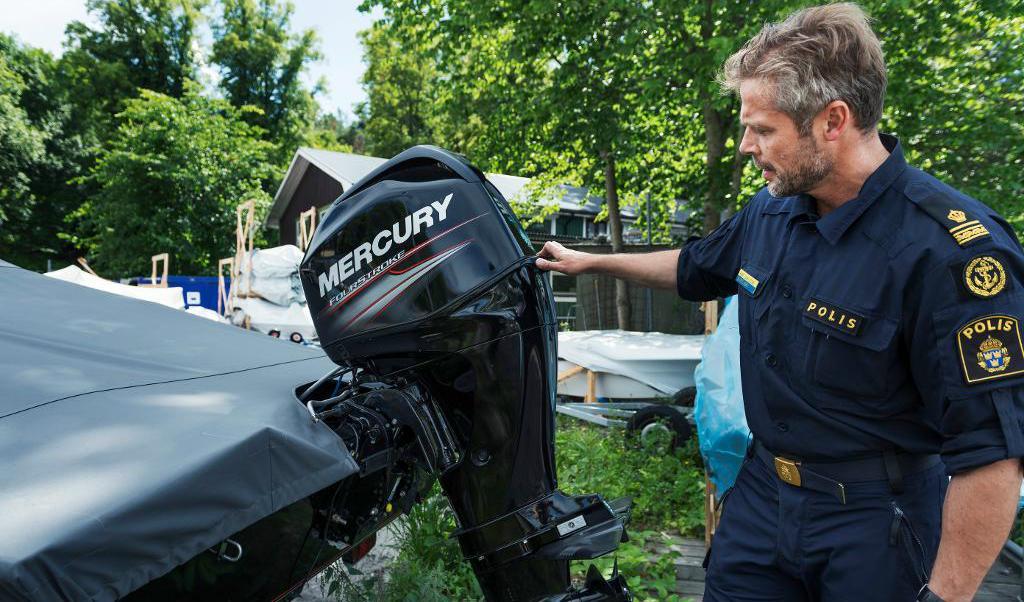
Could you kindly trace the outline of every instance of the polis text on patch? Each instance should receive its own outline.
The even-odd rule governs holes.
[[[805,306],[804,315],[816,321],[851,335],[857,335],[865,321],[864,317],[856,313],[811,297]]]

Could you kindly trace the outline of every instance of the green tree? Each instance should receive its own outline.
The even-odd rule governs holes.
[[[304,143],[311,134],[317,113],[317,105],[314,99],[315,90],[308,90],[299,77],[310,63],[320,58],[315,31],[307,30],[296,35],[290,34],[290,21],[293,10],[291,3],[275,0],[223,0],[223,13],[213,26],[214,40],[211,60],[220,66],[222,76],[221,85],[232,104],[237,107],[249,105],[259,108],[261,112],[246,112],[246,121],[263,129],[268,139],[278,146],[278,162],[285,163],[297,147]]]
[[[95,29],[82,22],[72,22],[66,29],[65,52],[61,59],[62,75],[70,91],[75,120],[92,128],[88,134],[98,141],[104,140],[112,125],[114,116],[123,109],[126,100],[138,96],[138,89],[146,89],[176,97],[183,95],[186,82],[194,77],[196,67],[194,48],[197,44],[196,27],[206,0],[87,0],[88,10],[99,23]]]
[[[36,201],[31,188],[31,175],[45,159],[46,143],[52,133],[32,119],[24,106],[28,101],[27,86],[22,76],[12,67],[11,60],[18,49],[13,40],[7,36],[0,36],[0,248],[6,258],[14,260],[13,255],[18,254],[18,233],[24,231],[25,224],[29,221]]]
[[[46,51],[19,43],[12,37],[0,34],[0,60],[4,65],[5,81],[14,83],[14,87],[7,86],[5,90],[20,89],[17,95],[4,94],[5,115],[0,121],[6,148],[0,155],[7,174],[18,173],[17,177],[0,186],[0,213],[5,214],[0,225],[0,256],[23,267],[38,270],[45,269],[48,259],[56,259],[58,263],[72,259],[75,254],[73,247],[59,238],[65,229],[64,216],[77,207],[80,201],[79,187],[67,182],[78,175],[84,154],[80,138],[70,133],[70,114],[65,91],[55,60]],[[42,155],[34,154],[38,149],[37,141],[43,144]],[[30,142],[20,147],[15,141]],[[26,139],[24,127],[30,134]],[[15,103],[12,113],[10,101]]]
[[[366,150],[371,155],[390,157],[413,145],[435,142],[436,137],[431,126],[432,82],[437,72],[414,46],[421,36],[397,34],[398,24],[383,22],[359,33],[359,37],[363,47],[364,60],[369,68],[363,73],[362,83],[368,97],[359,110],[364,122],[363,133],[367,139]]]
[[[119,126],[108,147],[103,150],[88,178],[99,190],[76,213],[79,229],[78,243],[88,250],[95,265],[108,276],[139,274],[148,269],[150,256],[161,251],[171,251],[176,273],[212,273],[218,259],[233,253],[235,206],[246,199],[255,199],[264,210],[270,199],[260,186],[272,173],[268,161],[271,145],[261,139],[262,131],[244,121],[245,109],[235,109],[227,101],[202,97],[197,86],[187,84],[180,99],[144,89],[138,98],[127,101],[125,111],[118,116]]]
[[[900,135],[910,161],[1001,212],[1014,226],[1020,238],[1024,239],[1024,3],[987,0],[961,0],[955,9],[942,3],[914,2],[902,7],[879,1],[868,6],[885,49],[889,73],[888,104],[880,127]]]

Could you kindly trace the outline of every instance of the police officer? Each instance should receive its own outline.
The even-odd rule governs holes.
[[[728,494],[709,559],[705,601],[795,601],[970,600],[1008,535],[1017,507],[1024,450],[1024,347],[1020,325],[1024,315],[1024,256],[1010,226],[990,208],[906,164],[898,139],[877,131],[887,80],[881,47],[863,12],[854,4],[835,4],[798,11],[779,24],[769,24],[726,62],[721,79],[727,89],[739,93],[744,133],[740,147],[761,171],[767,184],[743,209],[703,239],[688,242],[681,250],[639,255],[589,255],[548,242],[540,252],[537,266],[567,274],[602,272],[652,287],[671,288],[692,301],[739,294],[743,394],[753,443],[735,486]]]

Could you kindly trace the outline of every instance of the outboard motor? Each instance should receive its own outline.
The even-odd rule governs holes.
[[[302,283],[320,342],[339,370],[296,391],[315,419],[324,421],[341,436],[360,465],[359,475],[320,495],[321,528],[352,547],[412,506],[437,477],[458,521],[457,539],[488,601],[630,600],[621,575],[606,581],[593,566],[584,585],[570,585],[569,560],[594,558],[613,551],[624,538],[630,501],[605,502],[599,495],[568,496],[557,490],[554,448],[557,325],[550,285],[534,264],[532,245],[499,190],[462,157],[435,147],[417,145],[383,164],[335,201],[317,229],[300,267]]]

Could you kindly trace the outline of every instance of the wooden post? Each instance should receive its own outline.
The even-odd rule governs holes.
[[[233,303],[234,279],[230,285],[225,286],[223,267],[227,265],[229,278],[234,276],[234,258],[225,258],[218,261],[218,297],[217,308],[218,314],[225,317],[230,313]]]
[[[298,244],[299,250],[306,251],[313,238],[317,223],[317,207],[312,207],[308,210],[300,213],[300,230]]]
[[[589,403],[593,403],[597,401],[596,392],[596,382],[597,374],[591,370],[587,370],[587,393],[584,402]]]
[[[99,276],[93,270],[88,263],[84,257],[77,258],[77,263],[87,272],[95,276]]]
[[[717,493],[714,485],[710,480],[705,471],[705,502],[704,506],[705,512],[705,546],[710,547],[712,539],[716,530],[720,515],[717,509]],[[702,304],[702,309],[705,314],[705,335],[713,334],[717,330],[718,318],[718,303],[716,299]]]
[[[705,314],[705,335],[710,335],[716,331],[718,322],[718,303],[716,299],[702,304],[702,308]]]
[[[249,297],[251,292],[251,278],[246,278],[246,290],[242,290],[241,276],[244,272],[248,277],[251,273],[251,262],[253,247],[255,204],[255,200],[248,200],[238,205],[236,209],[236,249],[233,267],[231,288],[233,296]]]
[[[149,285],[139,285],[155,288],[168,288],[167,280],[169,272],[169,253],[165,252],[151,257],[152,265],[151,277]],[[163,264],[162,277],[158,280],[158,265],[162,260]]]

